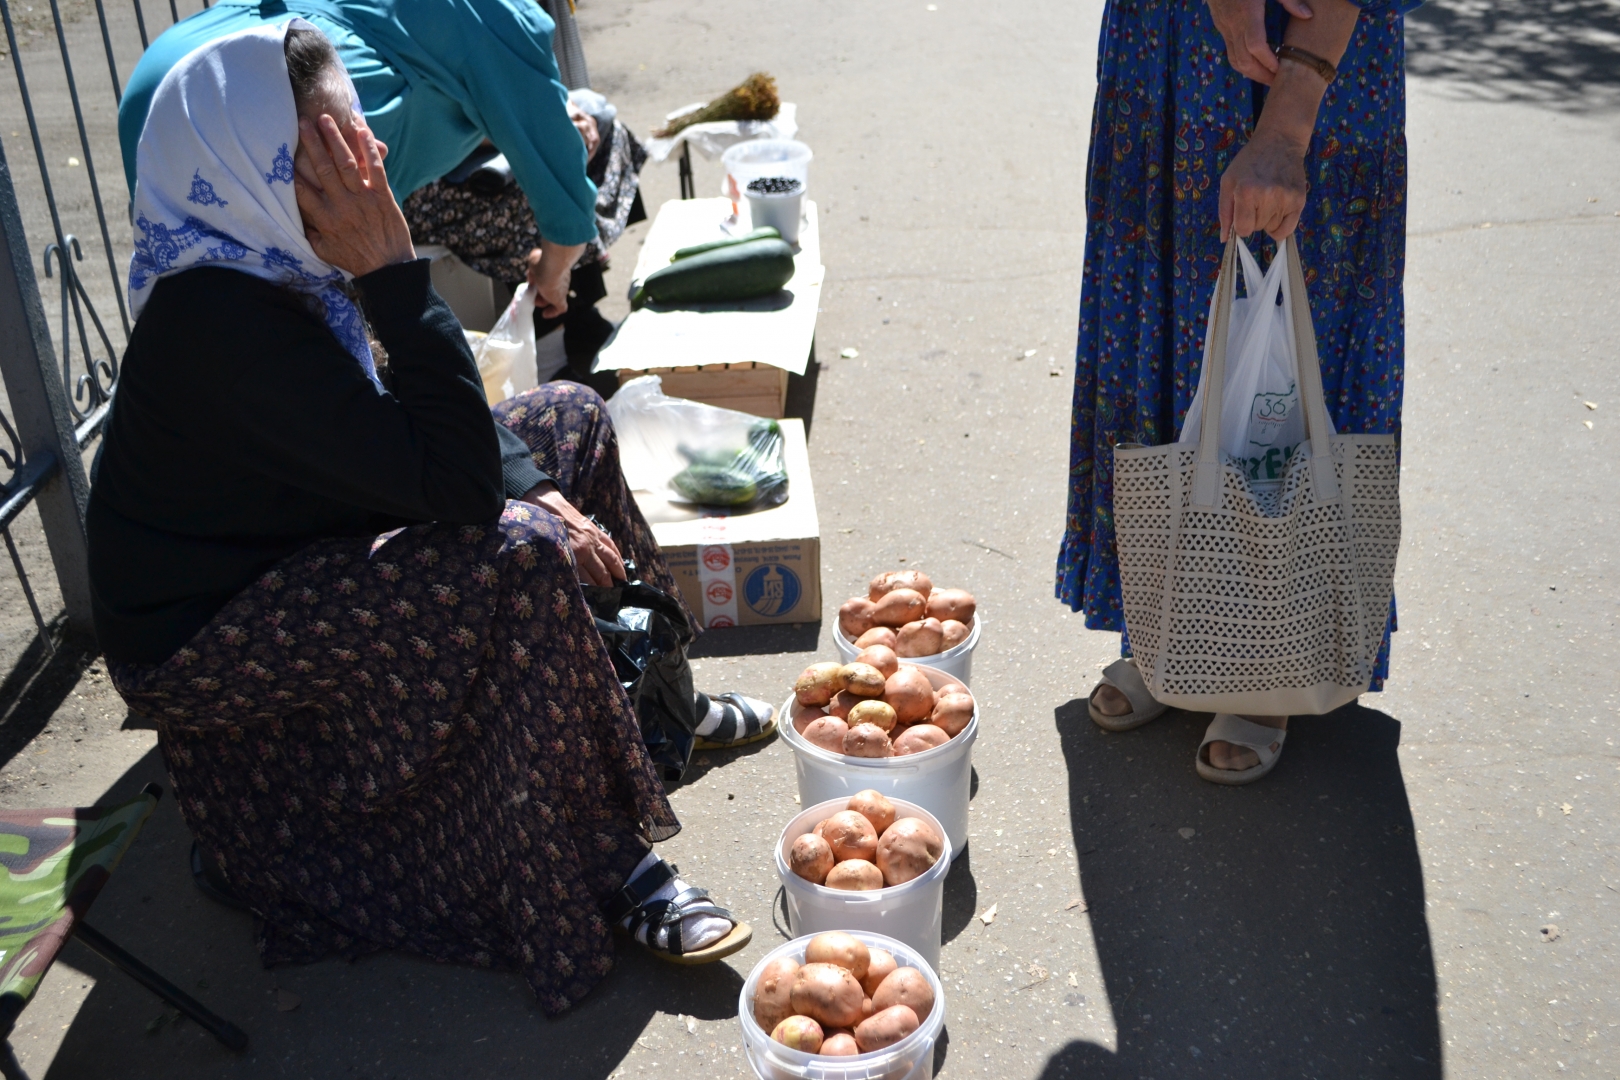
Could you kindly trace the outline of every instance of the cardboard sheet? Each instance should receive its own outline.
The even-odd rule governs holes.
[[[598,355],[596,370],[631,370],[724,364],[762,363],[802,375],[807,367],[825,271],[820,261],[816,203],[806,199],[806,222],[801,231],[799,252],[795,258],[795,274],[780,294],[737,303],[696,305],[688,309],[656,311],[645,308],[631,313]],[[728,198],[669,200],[660,209],[639,256],[635,273],[636,282],[669,264],[670,256],[679,248],[750,231],[745,202],[741,221],[727,228],[725,222],[731,212]]]

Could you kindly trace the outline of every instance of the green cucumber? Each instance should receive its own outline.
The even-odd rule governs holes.
[[[730,237],[681,248],[672,255],[670,261],[674,262],[712,250],[733,246],[753,240],[762,239],[780,239],[780,233],[775,227],[766,226],[755,229],[743,236]]]
[[[715,249],[683,259],[651,274],[643,281],[632,299],[632,306],[638,308],[649,302],[672,304],[737,301],[770,294],[779,290],[792,278],[794,271],[792,248],[780,239],[759,239]]]
[[[752,502],[758,495],[758,486],[755,480],[747,474],[732,468],[706,464],[693,464],[672,477],[670,483],[677,492],[694,503],[725,506],[737,506]]]

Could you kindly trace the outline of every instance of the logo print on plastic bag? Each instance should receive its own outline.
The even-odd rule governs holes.
[[[1291,382],[1286,393],[1261,392],[1254,395],[1248,432],[1250,445],[1272,447],[1283,432],[1288,420],[1295,415],[1298,408],[1297,386]]]

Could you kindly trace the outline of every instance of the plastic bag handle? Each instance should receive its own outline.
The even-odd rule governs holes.
[[[1287,274],[1283,282],[1285,312],[1294,343],[1296,364],[1302,401],[1306,411],[1306,432],[1311,444],[1311,466],[1315,499],[1318,504],[1338,500],[1341,494],[1332,459],[1330,437],[1333,431],[1326,409],[1317,345],[1296,234],[1289,235],[1282,251],[1288,258]]]
[[[1306,434],[1311,444],[1313,484],[1317,503],[1337,500],[1341,492],[1333,469],[1330,439],[1332,430],[1327,417],[1315,336],[1296,237],[1291,234],[1275,256],[1287,261],[1281,283],[1286,319],[1290,328],[1299,387],[1306,414]],[[1195,507],[1213,508],[1218,500],[1222,467],[1219,443],[1229,327],[1235,290],[1236,261],[1242,242],[1234,235],[1227,245],[1215,291],[1205,344],[1204,378],[1207,382],[1190,502]]]

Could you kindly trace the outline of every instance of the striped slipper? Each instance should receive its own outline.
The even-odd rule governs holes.
[[[775,733],[777,725],[774,707],[765,702],[733,692],[711,696],[697,694],[697,712],[701,718],[706,718],[714,706],[718,706],[722,714],[717,726],[710,731],[703,731],[701,719],[695,745],[696,750],[716,750],[743,746],[767,739]]]

